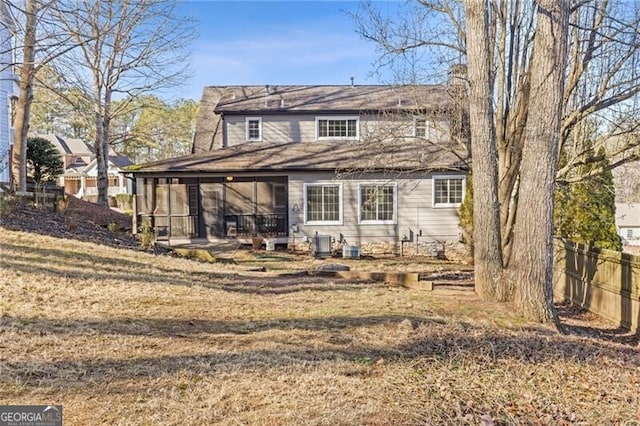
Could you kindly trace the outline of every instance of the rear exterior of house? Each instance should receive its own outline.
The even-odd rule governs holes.
[[[136,225],[146,224],[154,229],[158,237],[172,242],[199,241],[234,238],[248,244],[255,235],[304,250],[319,236],[332,242],[333,246],[346,245],[358,246],[363,253],[389,253],[429,251],[433,243],[454,244],[460,240],[458,209],[464,195],[466,180],[467,139],[461,127],[463,113],[455,104],[455,90],[447,86],[398,87],[394,86],[237,86],[205,88],[191,155],[128,168],[136,181]]]

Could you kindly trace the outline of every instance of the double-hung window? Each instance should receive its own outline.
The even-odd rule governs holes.
[[[246,127],[246,141],[262,141],[262,119],[259,117],[249,117],[245,119]]]
[[[427,137],[428,133],[428,124],[426,119],[420,118],[414,118],[414,136],[418,138],[423,138]]]
[[[437,176],[433,178],[433,207],[458,207],[462,203],[464,196],[465,178],[461,176]]]
[[[327,139],[356,140],[359,136],[359,117],[316,117],[316,135],[318,140]]]
[[[310,224],[340,224],[342,221],[342,185],[335,183],[316,183],[312,184],[305,184],[304,188],[305,196],[305,223]]]
[[[397,199],[396,192],[396,184],[361,184],[359,187],[359,224],[375,223],[390,224],[396,223]]]

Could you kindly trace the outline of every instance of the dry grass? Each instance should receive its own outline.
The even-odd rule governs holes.
[[[388,287],[378,284],[333,281],[317,277],[280,277],[276,272],[314,267],[319,261],[294,262],[292,257],[275,254],[259,257],[245,253],[236,255],[236,264],[209,264],[2,229],[0,300],[0,403],[59,403],[64,405],[65,424],[176,424],[318,425],[355,424],[480,424],[480,417],[488,412],[497,424],[629,424],[640,419],[640,358],[635,337],[620,336],[606,324],[579,317],[575,312],[564,310],[573,331],[592,336],[597,328],[603,329],[600,337],[559,336],[551,328],[530,324],[512,315],[508,306],[481,302],[471,292],[436,293]],[[359,263],[359,269],[456,269],[455,265],[409,264],[391,260]],[[267,265],[268,273],[247,272],[248,266]]]

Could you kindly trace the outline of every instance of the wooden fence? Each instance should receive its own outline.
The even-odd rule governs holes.
[[[624,328],[636,333],[639,329],[640,317],[640,256],[608,250],[589,249],[583,245],[566,241],[557,243],[555,249],[554,282],[554,292],[556,299],[569,301],[612,321]]]
[[[58,202],[65,198],[64,188],[53,185],[36,185],[32,182],[28,182],[26,192],[17,192],[14,194],[7,192],[3,192],[4,196],[7,196],[11,197],[16,196],[23,200],[54,210],[58,207]]]

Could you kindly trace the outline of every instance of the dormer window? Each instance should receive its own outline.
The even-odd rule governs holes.
[[[358,139],[359,135],[359,117],[316,117],[317,140],[329,139],[352,140]]]
[[[246,141],[262,141],[262,121],[261,117],[247,117],[246,120]]]
[[[448,127],[443,121],[435,120],[431,120],[423,118],[418,117],[414,117],[414,137],[418,138],[422,138],[430,141],[434,141],[442,139],[444,137]]]
[[[414,136],[417,137],[423,138],[427,136],[427,120],[425,119],[419,118],[415,118],[414,121]]]

